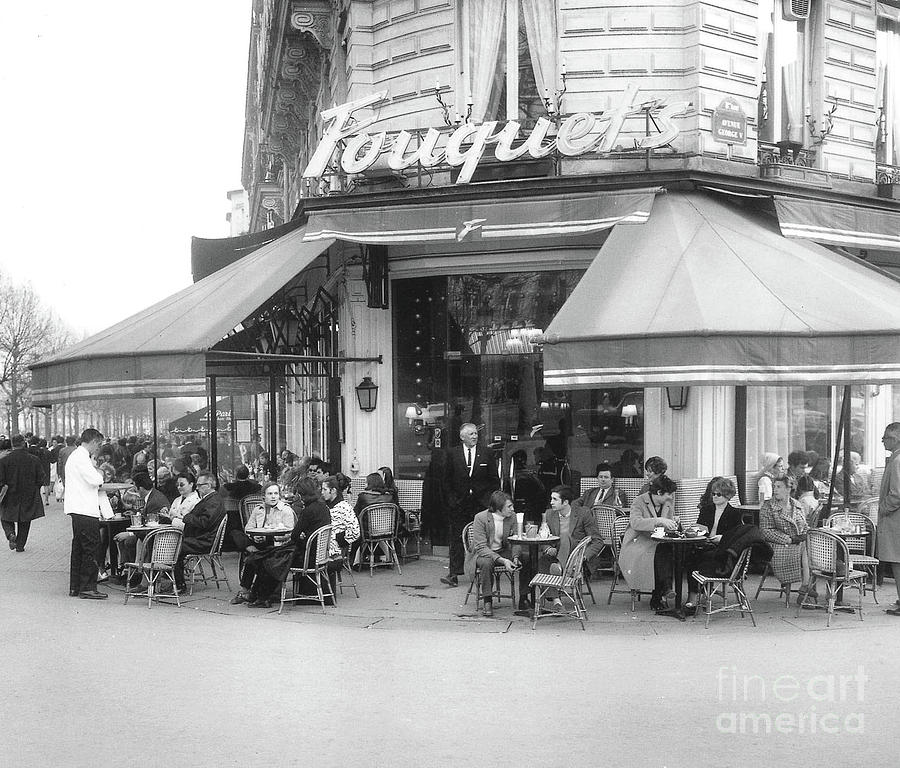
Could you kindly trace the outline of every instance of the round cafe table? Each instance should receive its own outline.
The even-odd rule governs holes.
[[[266,546],[270,547],[274,546],[275,540],[278,536],[289,536],[292,532],[293,528],[250,528],[244,530],[249,537],[260,536],[266,538]]]
[[[675,594],[675,606],[655,612],[659,616],[669,616],[684,622],[686,618],[682,608],[682,584],[684,577],[684,568],[685,556],[688,549],[705,544],[709,541],[708,536],[705,534],[700,536],[690,537],[659,537],[651,534],[651,539],[657,543],[671,545],[673,549],[673,587]]]
[[[532,537],[524,535],[513,535],[509,536],[508,540],[511,544],[523,546],[527,546],[529,550],[529,560],[527,577],[529,582],[537,572],[540,547],[545,546],[552,545],[560,541],[560,537],[552,535],[545,537],[536,536]],[[523,616],[532,617],[532,610],[518,610],[518,606],[515,606],[514,614]],[[535,587],[530,588],[530,597],[531,605],[534,606],[535,600]]]

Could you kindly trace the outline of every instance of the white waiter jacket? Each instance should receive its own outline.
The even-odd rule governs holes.
[[[65,514],[76,514],[100,518],[99,489],[103,482],[103,476],[94,465],[86,448],[82,445],[77,447],[71,454],[66,462],[65,469],[66,476],[65,485],[64,510]]]

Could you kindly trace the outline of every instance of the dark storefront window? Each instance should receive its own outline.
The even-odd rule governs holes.
[[[429,474],[440,475],[443,450],[459,445],[459,425],[470,420],[481,428],[481,442],[492,446],[502,461],[502,473],[508,477],[513,453],[523,451],[527,467],[543,474],[548,489],[561,478],[567,481],[583,473],[592,474],[598,461],[616,463],[620,476],[638,475],[643,449],[643,391],[630,389],[553,392],[543,390],[542,354],[532,342],[534,335],[545,329],[584,273],[580,270],[420,278],[394,282],[396,391],[395,414],[395,474],[402,478],[425,479]]]

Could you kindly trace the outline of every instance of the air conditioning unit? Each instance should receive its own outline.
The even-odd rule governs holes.
[[[790,21],[804,21],[808,19],[810,14],[810,8],[811,0],[782,0],[783,14],[783,19]]]

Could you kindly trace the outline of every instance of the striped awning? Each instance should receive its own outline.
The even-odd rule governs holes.
[[[337,239],[353,242],[376,244],[396,244],[434,241],[465,242],[506,238],[556,237],[570,235],[584,235],[609,229],[617,224],[640,224],[648,221],[657,189],[643,189],[505,200],[453,201],[414,205],[396,205],[317,212],[310,212],[304,239],[310,241]]]
[[[760,385],[879,383],[900,382],[900,280],[860,260],[812,243],[782,237],[770,215],[702,193],[672,192],[658,196],[649,222],[642,227],[616,228],[544,334],[544,386],[549,389],[586,389],[604,386]]]
[[[834,203],[776,196],[774,200],[782,234],[786,237],[811,240],[822,244],[885,251],[900,251],[900,210],[893,211]]]
[[[240,259],[177,293],[119,323],[32,366],[33,402],[39,406],[71,401],[119,398],[206,396],[207,353],[327,249],[332,242],[324,239],[309,244],[303,241],[304,229],[298,229]]]

